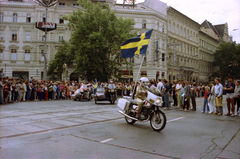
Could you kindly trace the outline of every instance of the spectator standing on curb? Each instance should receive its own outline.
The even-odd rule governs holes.
[[[203,106],[202,113],[205,113],[205,109],[207,106],[207,113],[209,113],[210,112],[208,104],[208,96],[210,92],[209,93],[209,88],[210,87],[206,86],[204,92],[203,90],[204,96],[204,101]]]
[[[189,105],[190,93],[190,86],[187,79],[186,81],[185,79],[185,84],[184,91],[185,95],[184,93],[184,104],[183,109],[184,111],[188,111],[189,109],[190,103]]]
[[[181,80],[179,80],[177,85],[176,86],[177,100],[177,104],[178,108],[180,108],[182,104],[181,97],[182,99],[181,92],[182,88],[183,88]]]
[[[230,116],[234,117],[235,115],[235,108],[234,101],[235,93],[234,95],[235,84],[233,82],[233,77],[229,77],[228,79],[228,83],[226,85],[224,89],[226,92],[226,97],[227,105],[228,113],[224,115],[226,116]],[[231,112],[232,109],[232,114],[230,114]],[[232,108],[231,110],[231,106],[232,104]]]
[[[3,78],[0,78],[0,104],[3,104],[4,103],[3,98],[3,89],[4,89],[3,85],[2,81],[3,83]]]
[[[216,104],[216,113],[214,114],[220,115],[224,114],[223,113],[222,96],[223,92],[223,87],[221,83],[220,82],[220,78],[216,78],[215,80],[216,86],[215,84],[215,88]]]
[[[164,96],[165,108],[163,109],[169,109],[169,94],[170,86],[168,84],[166,79],[163,80],[164,90]]]
[[[237,102],[237,111],[236,109],[237,114],[235,115],[239,115],[240,100],[240,80],[237,80],[235,84],[235,90],[234,88],[235,98],[234,104],[235,106]]]
[[[173,96],[173,102],[174,100],[173,106],[177,106],[177,93],[176,95],[177,92],[176,91],[177,79],[172,86]]]
[[[24,80],[22,86],[23,84],[23,101],[25,101],[26,97],[27,87],[25,83],[25,82]]]
[[[192,83],[190,91],[190,96],[192,103],[192,109],[190,110],[195,111],[196,111],[196,98],[195,100],[196,94],[197,85],[194,79],[192,82]]]
[[[214,114],[215,110],[216,112],[215,108],[216,110],[215,97],[215,85],[214,87],[215,84],[213,80],[211,83],[211,87],[210,94],[208,98],[208,103],[210,111],[209,113],[212,114]]]
[[[159,79],[159,81],[157,85],[157,89],[161,92],[163,87],[163,82],[162,84],[161,79]]]

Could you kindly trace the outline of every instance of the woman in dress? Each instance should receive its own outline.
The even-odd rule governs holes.
[[[216,104],[215,99],[215,85],[214,87],[215,83],[213,80],[211,83],[211,89],[210,94],[208,98],[208,103],[210,111],[209,112],[210,114],[214,114],[214,113],[216,110],[216,106],[215,102]]]

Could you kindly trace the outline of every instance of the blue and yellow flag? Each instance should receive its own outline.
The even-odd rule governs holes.
[[[132,58],[136,53],[136,55],[141,54],[145,54],[148,46],[153,29],[152,29],[148,31],[147,31],[136,37],[131,39],[129,39],[122,44],[121,45],[121,49],[122,57],[125,58]]]
[[[97,87],[97,79],[95,79],[95,84],[93,88],[96,89]]]

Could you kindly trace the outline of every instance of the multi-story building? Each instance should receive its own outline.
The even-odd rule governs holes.
[[[197,81],[199,80],[199,70],[198,51],[198,47],[199,35],[198,33],[200,26],[199,24],[185,15],[178,11],[172,7],[168,7],[167,9],[168,25],[168,51],[170,58],[168,62],[168,74],[169,80],[184,79],[189,79],[189,80],[193,79]]]
[[[179,78],[183,79],[185,78],[194,79],[200,82],[207,81],[212,71],[210,67],[213,57],[213,53],[218,45],[218,41],[223,42],[229,39],[227,28],[227,24],[212,26],[206,21],[201,25],[175,9],[158,0],[145,0],[145,2],[133,5],[122,4],[118,4],[113,0],[92,0],[93,2],[100,1],[110,6],[117,16],[122,17],[130,18],[135,22],[134,29],[139,34],[154,28],[150,41],[144,62],[153,61],[143,65],[140,76],[146,76],[150,79],[167,78],[175,80]],[[46,12],[44,7],[38,5],[31,0],[1,0],[0,13],[0,69],[5,76],[25,78],[33,77],[39,81],[43,76],[44,59],[43,55],[44,49],[45,33],[35,28],[35,23],[39,21],[46,21]],[[71,33],[67,25],[67,21],[62,20],[62,16],[71,14],[73,10],[78,9],[77,0],[60,0],[57,5],[48,8],[47,21],[57,24],[57,29],[53,31],[48,32],[47,37],[47,62],[52,61],[62,39],[69,41]],[[132,65],[130,72],[131,81],[136,79],[140,62],[142,56],[135,56],[131,61]],[[128,81],[129,77],[129,69],[123,66],[121,71],[122,75],[121,80]],[[73,72],[75,68],[68,68],[67,75],[68,79],[79,79]],[[179,44],[174,50],[174,46],[168,46],[168,44]],[[173,57],[176,52],[176,58]]]
[[[31,0],[1,0],[1,9],[0,18],[1,22],[0,31],[0,40],[1,44],[0,55],[1,67],[5,76],[14,77],[18,77],[27,79],[32,76],[39,81],[43,76],[44,58],[43,56],[44,50],[45,33],[42,31],[35,28],[35,22],[40,21],[45,21],[46,17],[45,8],[36,4]],[[101,0],[101,2],[108,4],[116,13],[118,17],[123,16],[121,17],[131,18],[136,23],[134,27],[139,34],[153,28],[154,30],[150,42],[146,56],[145,61],[153,60],[159,57],[163,57],[161,60],[154,62],[144,64],[141,72],[141,76],[147,76],[154,79],[158,76],[166,77],[167,67],[165,57],[167,53],[166,48],[167,39],[166,34],[166,25],[167,20],[166,13],[166,4],[156,0],[152,1],[147,1],[141,4],[138,4],[134,6],[116,4],[115,0]],[[68,41],[72,32],[67,28],[67,22],[62,19],[63,14],[67,15],[72,13],[72,10],[79,8],[78,4],[75,2],[78,0],[59,0],[59,3],[55,6],[48,8],[47,20],[48,22],[57,23],[57,29],[47,33],[47,58],[48,62],[53,59],[61,40],[63,39]],[[68,77],[74,79],[78,78],[72,73],[74,69],[69,67]],[[132,67],[131,76],[132,77],[136,78],[138,67]],[[141,56],[138,58],[130,59],[133,64],[140,63]],[[128,71],[124,66],[122,73],[123,73],[122,80],[129,78],[125,75]],[[93,0],[94,2],[98,0]]]

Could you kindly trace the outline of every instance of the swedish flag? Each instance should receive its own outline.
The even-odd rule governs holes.
[[[121,49],[122,57],[125,58],[131,58],[135,55],[134,54],[138,55],[139,54],[145,54],[148,46],[153,29],[148,31],[147,31],[136,37],[131,39],[129,39],[122,44],[121,45]]]

